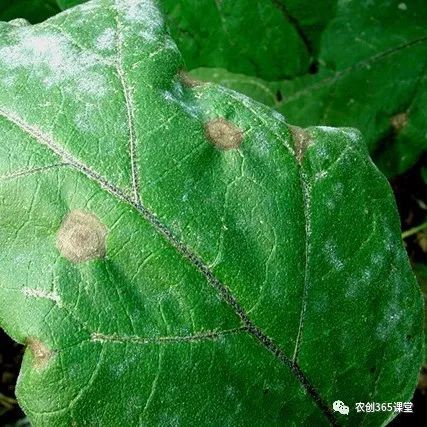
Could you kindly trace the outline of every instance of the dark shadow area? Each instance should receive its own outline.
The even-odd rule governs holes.
[[[24,417],[24,416],[17,403],[15,397],[15,386],[21,364],[24,347],[12,341],[0,328],[0,426],[4,426],[10,423],[13,423]]]
[[[426,221],[427,215],[427,186],[422,177],[421,168],[427,166],[427,153],[425,153],[413,168],[405,173],[393,179],[391,183],[396,199],[401,220],[402,230],[408,230],[421,224]],[[393,427],[404,427],[406,426],[423,427],[427,426],[427,365],[424,365],[420,375],[418,387],[412,400],[413,406],[413,414],[406,413],[402,413],[389,425]],[[420,241],[420,237],[421,233],[417,233],[405,239],[405,246],[414,268],[426,299],[426,293],[427,289],[416,269],[417,263],[425,263],[427,255],[423,250]]]
[[[402,413],[392,421],[389,425],[389,427],[423,427],[427,426],[427,367],[425,366],[422,370],[419,383],[412,400],[413,406],[413,413]]]

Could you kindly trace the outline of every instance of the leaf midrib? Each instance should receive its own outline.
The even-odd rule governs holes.
[[[176,250],[203,275],[209,284],[218,292],[221,297],[231,308],[241,321],[247,333],[251,335],[283,364],[289,368],[303,387],[332,425],[337,425],[335,417],[327,405],[302,371],[295,360],[288,358],[281,348],[257,326],[253,322],[227,286],[218,279],[209,267],[196,252],[184,244],[168,227],[160,221],[157,215],[144,206],[139,197],[138,184],[138,179],[135,180],[136,169],[135,150],[136,136],[132,100],[128,93],[120,56],[122,56],[119,28],[117,30],[118,36],[117,53],[119,58],[115,65],[119,75],[124,94],[128,117],[130,158],[132,170],[132,181],[133,198],[128,195],[107,179],[80,160],[76,158],[55,141],[53,137],[43,133],[43,131],[33,125],[26,123],[24,119],[0,107],[0,116],[16,126],[40,144],[45,146],[69,165],[97,183],[102,188],[123,202],[131,206]],[[293,150],[281,136],[276,135],[283,143],[283,147],[293,154]],[[116,15],[116,22],[118,27],[120,23],[118,15]],[[248,107],[251,112],[256,115],[252,108]]]
[[[19,117],[7,111],[0,107],[0,116],[17,127],[40,144],[45,146],[70,166],[82,173],[88,178],[96,182],[99,186],[112,195],[131,206],[172,246],[203,275],[208,282],[220,295],[223,300],[230,306],[246,328],[247,332],[251,335],[283,364],[289,368],[332,425],[337,425],[335,418],[327,405],[302,371],[298,364],[289,359],[278,345],[259,328],[253,323],[243,308],[225,284],[218,279],[203,260],[193,251],[179,240],[167,226],[161,222],[155,214],[149,210],[141,203],[136,202],[119,188],[81,161],[77,159],[54,141],[52,137],[46,135],[39,129],[27,123]]]

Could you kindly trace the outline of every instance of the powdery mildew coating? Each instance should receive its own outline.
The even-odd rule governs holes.
[[[293,144],[284,117],[238,93],[207,83],[198,86],[180,75],[181,63],[176,59],[174,68],[169,67],[171,55],[162,55],[162,50],[171,50],[174,45],[165,34],[150,1],[117,0],[109,6],[119,14],[95,30],[87,45],[76,47],[69,38],[47,27],[46,40],[66,62],[81,50],[89,55],[65,81],[43,61],[34,60],[42,69],[33,77],[38,83],[51,73],[76,103],[75,136],[68,145],[69,128],[67,122],[59,122],[64,133],[48,130],[43,118],[35,117],[11,100],[0,109],[0,119],[24,133],[26,144],[40,144],[58,157],[54,161],[66,166],[56,174],[67,184],[70,171],[79,175],[79,188],[89,188],[89,180],[106,204],[111,197],[129,209],[117,222],[109,219],[109,262],[98,265],[71,265],[59,261],[59,275],[38,281],[42,289],[17,286],[29,304],[36,304],[62,319],[78,322],[76,335],[85,357],[85,364],[64,364],[83,398],[70,408],[67,396],[48,389],[53,380],[42,386],[44,396],[58,395],[58,405],[70,421],[94,424],[122,417],[118,424],[171,424],[187,424],[184,416],[205,407],[195,415],[208,419],[210,413],[228,425],[231,416],[239,422],[239,417],[253,418],[249,411],[256,402],[247,393],[252,383],[264,397],[263,386],[269,393],[267,399],[281,405],[290,391],[303,387],[305,394],[293,393],[308,407],[310,398],[328,420],[334,422],[325,388],[317,383],[318,349],[324,349],[322,360],[336,348],[352,349],[351,334],[344,335],[326,320],[323,327],[308,328],[324,318],[325,307],[331,313],[342,308],[333,301],[347,290],[337,279],[314,296],[311,281],[320,276],[310,264],[314,253],[322,254],[322,264],[334,272],[345,272],[349,260],[339,244],[343,239],[323,239],[319,246],[315,219],[344,204],[346,188],[335,169],[352,172],[361,162],[345,143],[340,153],[309,129]],[[104,256],[106,229],[95,215],[82,211],[72,211],[65,219],[57,235],[57,247],[72,264]],[[123,402],[124,407],[113,411],[99,400],[97,377],[102,381],[113,374],[126,387],[114,387],[120,392],[109,401]],[[37,353],[56,356],[55,368],[71,347],[68,329],[58,328],[59,337],[48,341],[51,348],[36,347]],[[217,374],[209,372],[210,353],[203,353],[202,345],[229,358],[233,371],[217,388]],[[384,313],[377,335],[385,342],[393,331],[402,330],[395,312],[400,306],[397,302]],[[369,259],[357,276],[365,293],[380,261]],[[80,27],[93,24],[83,13],[66,24],[67,31],[79,41]],[[56,209],[47,223],[50,266],[59,257],[51,242],[51,224],[58,220]],[[168,73],[163,82],[146,77],[144,61]],[[104,126],[118,110],[115,119],[124,138],[111,138]],[[67,205],[96,206],[90,196],[69,200],[65,184],[63,198]],[[268,357],[275,357],[271,367],[290,369],[290,380],[274,374],[268,377]],[[132,171],[132,197],[126,180],[113,172],[114,166]],[[297,252],[305,277],[283,267],[294,262],[293,252]],[[335,364],[358,359],[344,352],[342,360],[332,361],[322,371],[335,374]],[[79,148],[99,143],[100,163]],[[220,165],[204,184],[193,185],[201,169],[208,171]],[[312,177],[301,159],[324,161]],[[325,183],[326,207],[315,196],[316,185],[323,185],[329,176],[331,183]],[[244,258],[248,258],[262,273],[245,275]],[[312,359],[303,360],[305,347],[318,339]],[[50,413],[32,410],[32,418],[46,424]],[[344,131],[323,127],[332,144]],[[119,94],[108,109],[99,97],[115,93]],[[24,384],[22,394],[33,395],[32,370],[26,375],[31,388]],[[189,398],[180,388],[187,384],[189,371],[194,380]],[[243,235],[240,247],[229,245],[231,233]],[[198,345],[201,351],[195,364],[188,354]],[[108,155],[120,139],[122,143],[117,158]],[[255,377],[251,359],[266,370]],[[34,164],[31,173],[47,172],[47,166]],[[131,391],[136,383],[139,390],[123,399],[122,390]],[[195,190],[206,189],[209,182],[215,184],[199,198]],[[107,268],[119,265],[124,279]],[[350,309],[341,321],[357,320]],[[158,404],[163,408],[160,421],[153,412]],[[259,204],[260,208],[247,215],[247,206]],[[23,171],[10,168],[14,177],[23,177]],[[74,305],[77,287],[68,284],[79,284],[79,303]],[[26,67],[12,61],[3,68]],[[269,405],[266,410],[275,416],[280,411]],[[235,362],[234,355],[255,355]],[[63,270],[77,274],[62,280]],[[37,337],[50,336],[31,331],[24,334]],[[152,110],[144,102],[153,94]],[[83,7],[102,7],[108,0]],[[49,57],[53,51],[40,49],[40,54]],[[207,210],[215,207],[203,221],[198,221]],[[253,243],[246,253],[245,243],[253,237]],[[279,310],[271,308],[277,300],[283,304]],[[169,366],[175,366],[173,375],[163,371]],[[221,389],[221,396],[210,395],[210,391]],[[133,42],[142,38],[143,42],[133,50]],[[134,408],[144,408],[138,420]],[[294,286],[298,290],[293,295],[285,289]],[[188,129],[194,129],[195,138],[188,138]],[[43,375],[55,378],[54,368]],[[110,325],[112,311],[118,325]],[[281,250],[291,256],[275,257]],[[78,412],[88,406],[90,415]],[[248,413],[237,412],[236,407],[246,408]],[[172,264],[174,251],[178,255],[176,264]],[[282,314],[289,328],[279,321]],[[122,224],[132,227],[132,236]],[[356,304],[368,299],[362,294]],[[60,420],[60,409],[52,416]],[[228,414],[219,415],[225,405]],[[218,245],[209,244],[218,236]],[[140,357],[150,352],[154,358]],[[98,72],[106,79],[95,79]],[[390,315],[393,330],[388,329]],[[392,302],[400,301],[397,293]]]

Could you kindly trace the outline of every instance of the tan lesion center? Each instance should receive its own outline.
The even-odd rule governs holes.
[[[243,142],[244,134],[243,130],[239,128],[235,125],[229,121],[223,118],[219,118],[208,121],[204,126],[205,134],[209,141],[213,143],[216,147],[222,150],[226,150],[235,149],[239,148],[242,142]]]
[[[74,263],[79,263],[99,258],[104,258],[106,251],[106,243],[107,229],[103,223],[94,214],[81,210],[73,210],[65,217],[57,234],[57,247],[62,256]]]
[[[26,342],[27,347],[31,352],[33,357],[34,363],[35,368],[42,368],[47,365],[47,364],[52,357],[54,352],[48,348],[45,344],[38,340],[34,338],[28,338]]]

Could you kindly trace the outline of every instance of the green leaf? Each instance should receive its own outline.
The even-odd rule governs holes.
[[[334,126],[353,126],[362,131],[366,138],[370,150],[380,168],[388,175],[401,173],[416,162],[421,153],[427,149],[426,114],[425,105],[427,101],[427,9],[423,0],[404,3],[399,0],[376,0],[369,2],[347,1],[342,0],[338,2],[337,14],[322,35],[319,59],[320,67],[318,73],[280,82],[258,82],[257,87],[250,85],[244,92],[264,103],[265,99],[258,89],[259,85],[275,94],[279,92],[279,100],[272,98],[268,105],[274,106],[292,122],[303,126],[323,124]],[[218,70],[212,70],[212,78],[205,69],[203,77],[240,90],[246,85],[244,75],[234,76],[228,74],[223,81],[218,76]]]
[[[321,36],[323,31],[327,25],[335,15],[336,11],[337,0],[325,0],[314,2],[307,0],[269,0],[278,6],[293,24],[297,29],[301,37],[305,42],[311,54],[317,54],[320,46]],[[286,48],[288,50],[286,46],[281,46]]]
[[[214,0],[161,0],[159,3],[167,15],[172,34],[176,41],[189,68],[208,67],[225,68],[232,72],[261,77],[268,80],[279,79],[305,73],[309,70],[310,58],[317,46],[319,34],[330,18],[335,0],[327,0],[316,6],[306,0],[293,0],[286,3],[282,0],[272,0],[254,3],[253,0],[236,0],[232,1]]]
[[[0,21],[8,21],[19,18],[25,19],[32,23],[38,23],[59,12],[60,10],[55,0],[2,0],[0,4]]]
[[[33,27],[0,23],[0,325],[17,341],[27,345],[17,389],[18,398],[33,426],[98,425],[106,426],[163,425],[329,425],[380,425],[393,417],[393,413],[356,413],[354,403],[405,401],[411,398],[422,357],[422,302],[401,241],[398,215],[389,185],[370,160],[359,134],[351,129],[311,128],[303,130],[289,126],[280,114],[237,93],[213,84],[199,84],[182,73],[183,61],[154,4],[147,0],[96,0],[67,11]],[[349,416],[332,412],[333,401],[342,399],[350,408]]]
[[[190,69],[201,67],[222,67],[234,72],[263,78],[269,80],[280,79],[308,72],[311,58],[318,49],[320,34],[333,15],[336,0],[327,0],[315,5],[307,0],[293,0],[285,2],[281,0],[271,0],[255,4],[252,0],[237,0],[233,1],[213,0],[159,0],[158,3],[167,16],[171,32]],[[57,0],[60,7],[65,9],[83,2],[83,0]]]

